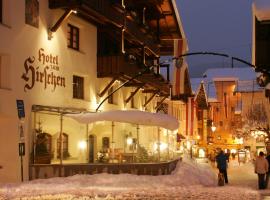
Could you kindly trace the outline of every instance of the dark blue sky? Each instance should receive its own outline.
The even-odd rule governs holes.
[[[252,0],[176,0],[186,36],[188,40],[189,52],[208,51],[223,53],[251,62],[252,25]],[[189,70],[191,77],[200,77],[207,68],[226,67],[231,67],[231,60],[227,58],[203,55],[204,56],[192,56],[188,57]],[[235,66],[244,67],[249,67],[247,66],[235,61]]]

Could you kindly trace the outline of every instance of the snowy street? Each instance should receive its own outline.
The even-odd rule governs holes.
[[[206,199],[210,200],[215,199],[234,200],[243,199],[247,200],[262,199],[261,195],[270,194],[270,190],[268,189],[261,192],[257,188],[257,177],[254,173],[253,165],[250,163],[240,165],[235,161],[231,161],[229,164],[228,177],[229,175],[229,184],[222,187],[218,187],[216,178],[217,170],[212,168],[210,164],[206,163],[197,163],[184,158],[184,161],[179,163],[176,169],[172,175],[158,176],[141,176],[126,174],[116,175],[108,174],[86,175],[77,175],[65,178],[56,178],[32,181],[21,184],[9,184],[1,185],[0,194],[0,199],[51,199],[127,199],[157,199],[192,199],[201,200]]]

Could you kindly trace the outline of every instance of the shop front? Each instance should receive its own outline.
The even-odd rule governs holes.
[[[142,174],[157,174],[151,168],[159,168],[158,173],[165,174],[170,173],[174,165],[177,158],[176,153],[176,135],[177,131],[172,131],[178,127],[178,123],[176,119],[167,115],[133,110],[127,111],[110,111],[98,113],[92,113],[77,109],[58,108],[34,105],[32,108],[33,126],[33,135],[30,171],[30,179],[70,175],[66,170],[70,167],[78,173],[78,169],[85,168],[85,173],[97,173],[105,171],[109,173],[122,173],[130,170],[130,173],[139,173],[138,169],[143,167],[144,169],[139,172]],[[117,166],[117,169],[111,170]],[[140,168],[135,170],[136,166]]]

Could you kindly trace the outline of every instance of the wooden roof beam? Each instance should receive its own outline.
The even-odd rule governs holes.
[[[144,83],[138,83],[133,82],[125,84],[125,87],[142,87],[146,84]]]
[[[130,96],[125,100],[125,103],[127,103],[134,97],[136,93],[140,90],[141,86],[139,88],[138,86],[134,92],[131,92]]]
[[[144,107],[146,107],[156,95],[158,92],[159,94],[159,90],[157,90],[145,103],[143,106]]]
[[[110,89],[117,79],[116,77],[114,78],[113,78],[109,84],[97,95],[100,97],[101,97]]]
[[[155,110],[159,110],[158,109],[162,104],[168,96],[164,96],[159,103],[158,101],[157,103],[157,107],[156,105]]]

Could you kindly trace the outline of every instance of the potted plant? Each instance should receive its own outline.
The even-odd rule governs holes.
[[[40,127],[39,129],[36,129],[36,133],[37,133],[36,137],[35,150],[35,161],[34,159],[35,164],[50,164],[51,160],[51,155],[47,147],[48,141],[48,134],[42,131]]]

